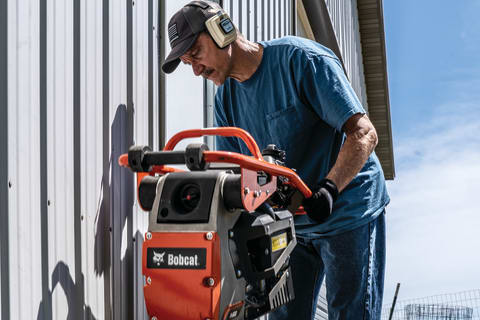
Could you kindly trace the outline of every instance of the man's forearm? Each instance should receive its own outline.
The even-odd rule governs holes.
[[[377,137],[375,129],[373,127],[359,127],[351,128],[351,132],[347,132],[347,137],[340,151],[336,163],[326,177],[334,182],[340,192],[349,184],[362,168],[377,144]],[[366,115],[357,120],[360,123],[366,119],[370,123]]]

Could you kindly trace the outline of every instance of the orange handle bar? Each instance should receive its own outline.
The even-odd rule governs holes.
[[[232,152],[218,151],[205,151],[203,152],[205,162],[213,163],[216,162],[222,162],[238,164],[243,168],[256,171],[263,171],[272,175],[287,177],[293,186],[294,185],[306,198],[312,197],[312,193],[311,191],[294,171],[288,168],[270,163],[265,161],[256,159],[252,157]]]
[[[305,184],[295,172],[288,168],[277,165],[264,161],[258,146],[252,136],[246,131],[242,129],[234,127],[222,127],[218,128],[196,129],[182,131],[174,135],[167,143],[163,150],[170,151],[182,140],[186,138],[200,137],[207,135],[232,136],[242,139],[246,144],[253,157],[248,156],[232,152],[218,151],[204,151],[204,158],[205,162],[221,162],[238,164],[242,167],[250,170],[261,171],[277,176],[283,176],[289,179],[292,184],[307,198],[311,197],[312,193],[310,189]],[[124,154],[120,156],[118,161],[120,166],[128,167],[128,154]],[[168,169],[179,170],[163,166],[154,166],[154,172],[172,172]]]
[[[182,140],[187,138],[200,137],[207,135],[213,135],[229,137],[237,137],[243,140],[251,153],[256,159],[261,160],[263,159],[259,148],[252,136],[246,131],[240,128],[234,127],[219,127],[217,128],[193,129],[179,132],[169,139],[163,150],[168,151],[173,150],[176,145]]]
[[[293,185],[307,198],[311,197],[312,193],[311,191],[294,171],[288,168],[273,164],[247,156],[240,154],[231,152],[219,151],[204,151],[204,160],[207,162],[221,162],[238,164],[242,167],[250,170],[261,171],[277,176],[279,175],[288,178]],[[128,167],[128,154],[124,154],[119,157],[119,166]],[[154,172],[165,173],[169,172],[170,167],[162,166],[154,166]],[[170,168],[176,171],[182,171],[178,169]]]

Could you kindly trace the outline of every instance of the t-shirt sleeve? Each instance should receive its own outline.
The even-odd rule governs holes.
[[[344,72],[339,60],[333,57],[322,55],[307,55],[303,53],[297,62],[298,69],[296,78],[297,84],[303,98],[325,122],[337,130],[342,132],[342,127],[349,118],[358,113],[366,113]]]
[[[223,127],[232,126],[228,123],[224,108],[220,98],[219,97],[218,92],[215,97],[214,118],[214,125],[217,127]],[[239,146],[238,142],[234,138],[230,137],[226,137],[216,136],[215,141],[216,146],[216,150],[222,151],[241,152]]]

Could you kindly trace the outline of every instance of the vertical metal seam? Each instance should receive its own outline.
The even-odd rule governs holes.
[[[233,21],[234,17],[234,11],[233,0],[230,0],[230,17]]]
[[[247,39],[250,40],[251,40],[250,29],[251,29],[250,26],[250,0],[247,0],[247,13],[246,11],[247,15]]]
[[[112,286],[111,257],[111,224],[109,212],[110,212],[110,186],[109,182],[110,158],[109,150],[110,134],[110,127],[109,120],[110,114],[109,110],[110,98],[110,71],[109,56],[110,52],[109,47],[110,43],[109,30],[109,10],[110,0],[103,0],[102,7],[102,118],[102,138],[102,148],[103,152],[102,157],[102,183],[103,193],[102,197],[103,205],[103,213],[105,229],[97,232],[103,232],[109,236],[104,236],[105,242],[103,247],[104,251],[103,260],[105,261],[104,274],[104,319],[113,319],[111,288]]]
[[[281,37],[282,35],[281,24],[282,26],[282,18],[281,20],[282,15],[281,6],[281,0],[278,0],[277,3],[277,11],[278,23],[277,27],[278,27],[277,37]]]
[[[290,0],[290,31],[292,35],[297,35],[297,30],[296,32],[297,24],[297,0]]]
[[[266,40],[270,40],[271,38],[271,31],[270,14],[270,10],[271,6],[270,5],[270,1],[266,1],[267,9],[267,35]]]
[[[261,1],[262,11],[261,19],[262,31],[262,40],[264,41],[266,40],[265,35],[265,1]]]
[[[49,256],[48,235],[48,183],[47,132],[47,61],[48,63],[47,54],[47,0],[40,0],[40,26],[39,30],[40,40],[40,75],[40,157],[40,190],[41,232],[41,259],[42,281],[42,293],[43,315],[45,319],[51,319],[52,315],[52,309],[51,296],[49,290],[49,275],[48,260]]]
[[[165,49],[165,38],[164,33],[166,28],[165,13],[165,1],[159,1],[158,8],[158,13],[157,18],[158,22],[157,29],[157,36],[158,58],[158,87],[159,115],[159,119],[158,123],[159,129],[159,149],[163,149],[166,142],[166,121],[165,117],[166,113],[166,85],[165,87],[166,82],[165,75],[161,69],[166,50]]]
[[[238,14],[239,28],[241,33],[243,33],[242,19],[243,15],[242,4],[242,0],[237,0],[238,2]]]
[[[133,134],[134,130],[133,126],[134,118],[134,109],[135,107],[133,99],[133,4],[133,0],[126,0],[126,60],[127,66],[126,71],[127,97],[127,124],[126,149],[133,144]],[[127,247],[125,255],[125,264],[127,276],[127,281],[124,292],[126,293],[127,304],[126,309],[127,310],[126,319],[134,319],[134,293],[133,278],[134,274],[133,255],[133,241],[131,236],[133,235],[133,207],[127,207],[127,217],[126,221],[127,225]],[[129,192],[131,186],[126,186],[125,192]]]
[[[73,9],[73,64],[74,68],[73,73],[73,138],[73,144],[74,148],[73,152],[74,162],[73,166],[74,172],[74,241],[75,267],[75,314],[84,318],[84,306],[85,302],[84,287],[84,278],[82,272],[82,246],[81,223],[81,111],[81,52],[81,11],[80,0],[74,0]]]
[[[254,41],[257,42],[258,32],[258,0],[254,0]]]
[[[6,320],[10,319],[10,283],[9,260],[9,213],[8,194],[9,190],[8,173],[8,44],[8,1],[0,1],[0,43],[5,45],[0,46],[0,141],[0,153],[6,155],[0,165],[0,213],[0,244],[1,264],[0,268],[1,286],[0,291],[1,303],[0,318]]]
[[[148,19],[148,59],[147,63],[148,67],[148,120],[148,145],[155,151],[153,144],[154,139],[153,135],[154,131],[153,112],[153,32],[154,28],[153,21],[153,1],[148,1],[148,13],[147,11]]]
[[[276,23],[277,13],[277,5],[276,7],[277,1],[275,0],[273,0],[273,20],[272,24],[273,22],[272,28],[273,26],[273,38],[275,39],[277,36],[277,27]]]

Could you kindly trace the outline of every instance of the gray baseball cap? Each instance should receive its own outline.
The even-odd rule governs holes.
[[[176,13],[172,17],[168,25],[168,34],[170,45],[172,49],[162,65],[162,70],[166,73],[171,73],[176,69],[180,62],[179,58],[187,52],[193,45],[201,32],[206,30],[205,22],[211,17],[215,15],[221,7],[217,3],[210,1],[191,1]]]

